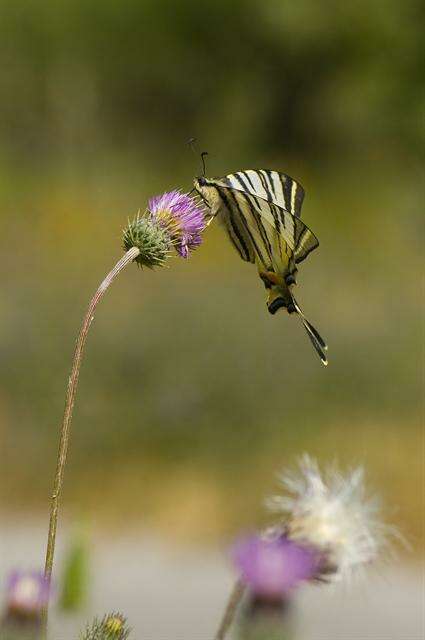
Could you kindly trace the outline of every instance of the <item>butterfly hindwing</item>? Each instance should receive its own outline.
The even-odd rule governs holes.
[[[220,186],[216,183],[214,187],[215,191],[215,207],[219,220],[224,224],[230,239],[243,260],[251,262],[256,262],[260,269],[267,270],[272,270],[278,273],[287,273],[289,264],[294,262],[294,253],[292,248],[295,229],[291,215],[285,223],[282,210],[276,206],[248,193]]]
[[[295,242],[294,249],[295,261],[297,264],[301,262],[315,249],[319,246],[319,241],[311,230],[302,222],[297,217],[295,224],[296,231],[295,234]]]

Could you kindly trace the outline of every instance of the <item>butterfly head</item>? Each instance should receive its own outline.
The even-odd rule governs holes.
[[[201,177],[196,177],[194,180],[194,186],[197,191],[200,192],[204,189],[210,185],[210,183],[209,179],[204,176],[199,176]]]
[[[211,207],[211,200],[213,200],[214,189],[212,189],[213,181],[209,179],[204,176],[200,176],[195,178],[193,184],[194,184],[194,188],[201,198],[204,204]]]

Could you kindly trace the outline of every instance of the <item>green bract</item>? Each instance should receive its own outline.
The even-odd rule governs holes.
[[[139,265],[152,268],[159,266],[163,266],[169,256],[172,243],[169,235],[166,230],[149,217],[137,215],[135,219],[129,222],[123,233],[123,241],[124,249],[127,251],[133,247],[137,247],[140,251],[140,253],[135,260]]]

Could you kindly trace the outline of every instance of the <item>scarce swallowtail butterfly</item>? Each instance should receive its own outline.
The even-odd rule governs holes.
[[[194,181],[194,187],[208,209],[210,220],[217,217],[224,226],[232,243],[243,260],[256,264],[260,277],[268,292],[267,308],[270,313],[275,314],[280,308],[285,308],[289,314],[296,314],[300,319],[323,364],[327,365],[326,351],[327,345],[318,332],[306,318],[294,297],[293,290],[296,283],[297,267],[319,244],[318,239],[301,219],[301,208],[304,197],[304,191],[301,185],[287,175],[279,172],[261,169],[240,171],[221,178],[198,177]]]

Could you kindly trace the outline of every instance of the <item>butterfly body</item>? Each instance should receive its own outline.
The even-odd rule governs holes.
[[[304,197],[304,189],[294,180],[285,174],[268,170],[248,170],[237,172],[221,178],[195,178],[194,187],[207,208],[210,220],[217,218],[225,228],[232,243],[244,261],[256,264],[259,275],[268,293],[267,306],[270,313],[275,314],[280,308],[285,308],[289,314],[296,313],[301,319],[309,337],[324,364],[328,364],[325,353],[327,346],[317,331],[306,319],[294,297],[293,290],[296,283],[297,267],[319,244],[317,238],[301,219],[301,207]]]

